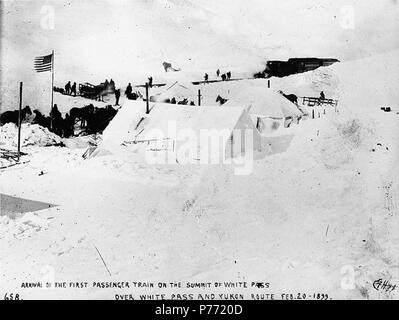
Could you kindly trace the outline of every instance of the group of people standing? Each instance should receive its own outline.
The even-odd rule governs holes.
[[[114,80],[111,78],[109,82],[107,78],[106,80],[97,87],[102,87],[102,89],[98,96],[102,96],[108,93],[114,93],[115,97],[115,106],[119,106],[119,102],[121,94],[121,89],[116,89]],[[129,83],[125,90],[125,95],[127,99],[132,100],[137,100],[142,95],[138,92],[133,92],[133,89],[131,83]],[[75,81],[71,86],[71,80],[65,86],[64,94],[76,96],[77,94],[77,85]],[[231,79],[231,71],[221,74],[220,69],[217,69],[216,74],[217,78],[221,77],[222,82],[223,81]],[[148,79],[147,83],[149,87],[153,87],[153,79],[151,75]],[[209,81],[209,76],[206,72],[204,76],[205,81]]]
[[[69,95],[73,95],[76,96],[76,91],[77,93],[76,86],[76,82],[74,82],[71,86],[71,81],[67,81],[69,82],[65,85],[65,94]]]
[[[116,89],[115,83],[113,79],[111,78],[109,82],[107,78],[103,83],[100,84],[101,91],[100,96],[102,97],[105,95],[112,93],[114,93],[115,97],[115,106],[119,106],[120,93],[120,89]]]
[[[114,93],[115,97],[115,106],[120,106],[119,102],[121,94],[121,89],[116,89],[115,82],[111,78],[109,82],[106,78],[104,83],[101,84],[104,86],[104,92],[110,93]],[[125,90],[125,94],[128,100],[135,100],[140,96],[137,92],[133,92],[133,89],[131,83],[129,83]],[[152,83],[152,77],[150,77],[149,80],[149,84],[151,87]]]
[[[115,83],[113,79],[111,78],[109,82],[107,79],[106,79],[103,84],[106,90],[110,91],[114,91],[115,89]]]
[[[218,78],[221,77],[222,81],[229,80],[231,79],[231,71],[227,72],[223,74],[221,74],[220,69],[217,69],[216,73],[216,77]],[[206,82],[209,80],[209,76],[208,73],[205,73],[204,77],[204,81]]]

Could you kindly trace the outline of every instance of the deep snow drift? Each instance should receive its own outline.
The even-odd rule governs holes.
[[[23,123],[21,127],[21,147],[32,146],[37,146],[42,147],[60,144],[61,142],[61,138],[47,129],[37,124]],[[0,127],[0,147],[4,147],[9,149],[14,148],[18,145],[18,127],[12,123],[8,123]]]

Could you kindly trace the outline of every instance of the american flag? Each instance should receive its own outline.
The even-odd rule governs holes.
[[[50,71],[52,70],[53,54],[51,54],[49,55],[36,57],[34,60],[34,67],[37,72],[43,72]]]

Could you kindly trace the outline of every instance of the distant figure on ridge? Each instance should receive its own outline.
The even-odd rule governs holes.
[[[204,78],[206,82],[208,81],[208,77],[209,77],[207,73],[205,73]]]
[[[73,124],[70,117],[68,113],[67,112],[65,116],[63,128],[64,132],[63,136],[65,137],[69,137],[73,135],[74,127],[73,129]]]
[[[118,90],[115,90],[115,97],[116,99],[115,106],[119,105],[117,106],[119,106],[120,91],[120,89],[116,89]]]
[[[71,96],[73,93],[75,97],[76,95],[76,82],[74,82],[71,88]]]
[[[219,77],[220,73],[220,70],[218,68],[216,72],[217,77]]]
[[[110,84],[111,90],[115,90],[115,83],[111,77],[110,81],[109,86]]]
[[[132,94],[132,87],[130,82],[126,88],[125,93],[125,94],[128,99],[130,99]]]
[[[320,97],[319,98],[320,100],[324,100],[325,99],[325,95],[323,91],[320,92]]]
[[[52,130],[50,130],[60,136],[62,135],[62,123],[63,121],[61,112],[58,109],[58,108],[57,104],[54,104],[51,114],[52,122]]]
[[[69,81],[65,86],[65,92],[68,96],[70,94],[71,86],[71,82]]]
[[[148,78],[149,82],[148,80],[148,86],[151,88],[153,84],[153,80],[152,76]]]
[[[62,118],[62,116],[59,110],[58,109],[57,103],[56,105],[55,103],[52,109],[52,117],[54,121],[54,119],[58,119]]]

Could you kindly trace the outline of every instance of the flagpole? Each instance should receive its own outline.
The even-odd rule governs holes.
[[[19,160],[21,152],[20,151],[21,130],[22,121],[21,117],[22,101],[22,94],[23,82],[20,82],[20,87],[19,104],[18,121],[18,160]]]
[[[54,93],[54,58],[54,50],[52,50],[52,77],[51,94],[51,102],[50,119],[50,128],[52,131],[53,125],[53,117],[52,113],[53,109],[53,105],[54,97],[53,99]]]

